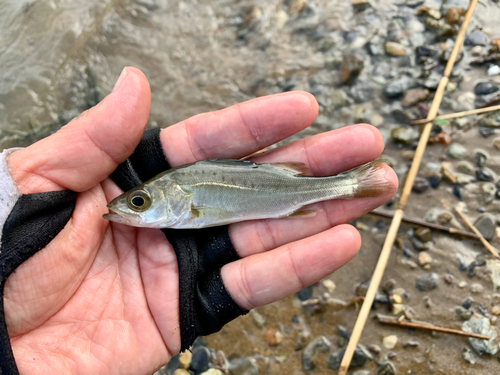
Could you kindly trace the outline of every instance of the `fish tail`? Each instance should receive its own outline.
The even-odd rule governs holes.
[[[392,189],[392,185],[385,177],[386,172],[385,163],[379,160],[376,160],[345,172],[349,177],[353,179],[354,184],[353,194],[352,198],[378,196],[388,192]]]

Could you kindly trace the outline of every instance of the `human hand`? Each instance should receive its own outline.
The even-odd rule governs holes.
[[[17,365],[21,373],[151,373],[177,353],[180,347],[178,270],[174,251],[161,231],[110,223],[100,217],[107,212],[106,203],[122,192],[107,176],[131,154],[142,136],[149,112],[150,98],[149,86],[143,74],[135,68],[126,68],[113,91],[98,105],[72,121],[57,133],[24,149],[11,154],[8,161],[14,180],[23,194],[69,189],[79,192],[72,218],[47,247],[22,264],[7,280],[4,297],[6,320]],[[330,274],[354,256],[360,247],[360,237],[356,230],[345,223],[384,203],[395,191],[398,182],[394,173],[388,166],[386,176],[395,189],[381,197],[330,201],[317,204],[318,212],[314,218],[266,220],[233,224],[229,228],[230,237],[241,259],[224,266],[221,272],[226,289],[242,308],[249,309],[281,299]],[[318,113],[317,103],[311,95],[301,92],[291,92],[252,100],[220,111],[198,115],[161,131],[160,137],[166,157],[172,167],[208,158],[241,158],[291,135],[310,125]],[[256,162],[303,161],[315,175],[332,175],[374,159],[383,151],[383,139],[376,129],[367,125],[357,125],[300,140],[253,158]]]

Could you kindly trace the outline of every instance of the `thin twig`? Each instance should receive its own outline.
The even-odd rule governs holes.
[[[418,219],[410,218],[403,216],[401,220],[408,223],[441,231],[451,234],[455,234],[475,239],[480,239],[477,235],[471,232],[465,231],[460,229],[447,227],[442,225],[431,223],[424,221]],[[387,212],[375,211],[371,211],[370,214],[372,214],[388,218],[393,218],[394,214]]]
[[[415,120],[410,122],[411,125],[422,125],[427,123],[432,122],[437,119],[449,119],[467,116],[470,115],[485,113],[500,110],[500,105],[494,106],[459,112],[443,115],[435,117],[431,119],[425,119]]]
[[[340,366],[339,375],[346,375],[354,353],[367,319],[385,270],[403,215],[404,209],[413,186],[430,134],[432,127],[432,123],[428,122],[424,127],[409,171],[407,177],[397,209],[395,213],[374,272],[366,295]],[[445,90],[447,84],[459,51],[463,44],[465,34],[478,0],[471,0],[469,8],[465,16],[448,61],[436,91],[427,119],[432,119],[437,115]]]
[[[489,340],[491,336],[475,333],[473,333],[455,329],[442,327],[433,325],[428,323],[424,323],[403,321],[399,321],[396,319],[379,316],[377,316],[378,321],[385,324],[397,325],[398,326],[412,328],[427,330],[452,334],[462,336],[472,337],[473,338]]]
[[[477,229],[469,220],[458,207],[455,207],[455,210],[468,227],[477,235],[479,239],[487,249],[495,258],[500,259],[499,253],[497,251],[482,235]]]

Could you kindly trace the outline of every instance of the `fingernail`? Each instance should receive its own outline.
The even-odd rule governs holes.
[[[121,85],[122,81],[123,82],[127,75],[127,68],[125,67],[122,71],[112,91],[113,92],[117,91]]]

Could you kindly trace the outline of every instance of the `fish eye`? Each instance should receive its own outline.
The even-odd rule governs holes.
[[[136,190],[132,192],[128,195],[127,202],[129,206],[129,207],[135,211],[144,211],[148,209],[151,205],[151,198],[148,192],[144,190]]]

